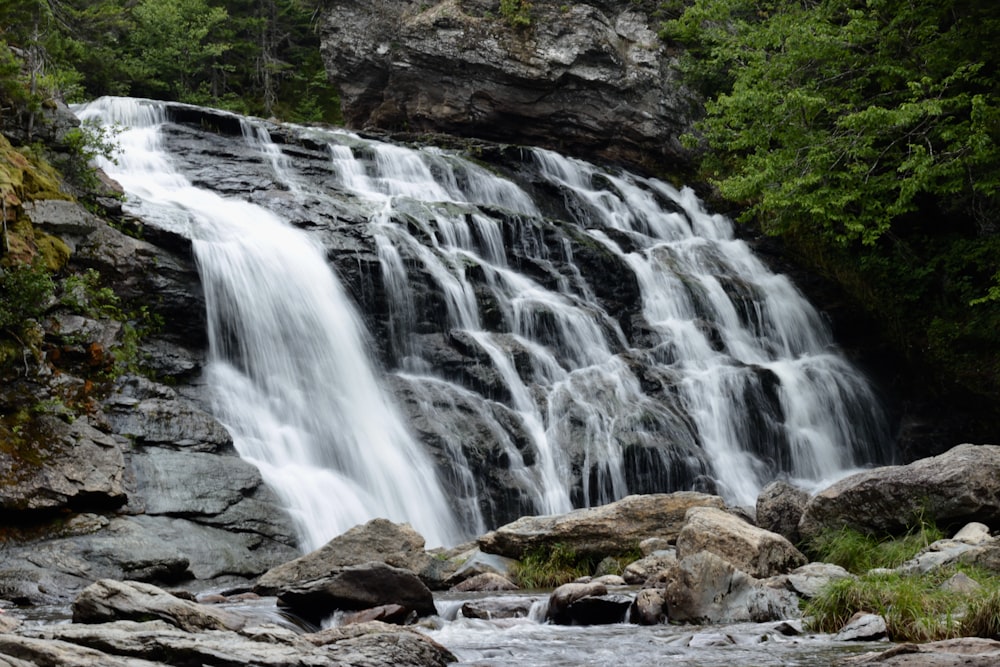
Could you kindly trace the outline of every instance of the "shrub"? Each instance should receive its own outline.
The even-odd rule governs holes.
[[[40,262],[29,264],[18,264],[13,266],[0,268],[0,329],[18,337],[27,321],[38,317],[45,312],[54,290],[54,286],[51,276]]]
[[[541,547],[528,552],[511,570],[511,575],[521,588],[531,589],[556,587],[592,573],[595,566],[594,559],[588,556],[582,556],[566,545],[557,543],[551,547]]]

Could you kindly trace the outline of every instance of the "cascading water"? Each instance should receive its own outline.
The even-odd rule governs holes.
[[[123,151],[116,164],[104,167],[135,198],[145,219],[180,230],[192,239],[206,298],[211,359],[206,371],[217,416],[231,430],[238,453],[258,465],[266,481],[280,493],[297,522],[304,548],[317,548],[332,537],[377,515],[411,523],[433,544],[453,543],[459,536],[430,462],[409,434],[380,387],[369,362],[357,317],[325,260],[324,251],[307,236],[263,208],[194,187],[170,166],[169,157],[160,148],[158,131],[166,119],[161,105],[143,101],[104,98],[78,110],[81,119],[95,118],[127,128],[119,137]]]
[[[252,143],[277,195],[260,201],[278,212],[298,204],[297,223],[316,233],[298,231],[268,210],[195,188],[169,165],[161,140],[162,108],[150,102],[99,100],[79,113],[129,125],[122,164],[108,168],[134,198],[138,212],[162,225],[183,226],[194,241],[208,301],[217,415],[232,429],[242,455],[256,462],[299,519],[308,546],[375,515],[409,521],[433,543],[454,541],[525,513],[553,513],[608,502],[630,493],[709,488],[738,504],[752,504],[763,483],[780,476],[809,483],[836,477],[856,465],[888,459],[888,423],[866,381],[838,354],[821,319],[785,277],[768,272],[722,217],[706,213],[692,192],[628,174],[615,174],[542,150],[522,149],[495,160],[504,177],[445,150],[407,148],[342,132],[290,127],[282,130],[302,145],[280,151],[258,122],[243,119],[243,141]],[[366,354],[360,325],[326,260],[338,266],[374,334],[388,373],[379,378]],[[306,179],[296,160],[310,160]],[[320,222],[324,205],[336,211]]]

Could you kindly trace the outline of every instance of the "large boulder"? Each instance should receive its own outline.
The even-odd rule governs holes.
[[[751,525],[739,517],[722,510],[710,507],[694,507],[688,511],[685,523],[677,538],[677,557],[681,559],[701,551],[709,551],[731,562],[738,568],[756,578],[766,578],[787,572],[806,563],[808,559],[783,536]]]
[[[908,465],[880,467],[847,477],[814,496],[807,505],[799,524],[799,530],[804,539],[813,537],[826,528],[837,529],[847,526],[863,531],[878,533],[902,533],[921,520],[932,520],[941,528],[959,527],[971,521],[979,521],[995,529],[1000,527],[1000,446],[962,444],[940,455],[916,461]]]
[[[430,569],[434,558],[424,550],[425,539],[408,524],[398,524],[385,519],[378,518],[355,527],[332,539],[321,548],[268,570],[256,582],[254,590],[261,595],[274,595],[280,592],[326,576],[339,568],[373,562],[379,562],[416,573]]]
[[[660,537],[670,540],[676,539],[685,521],[686,514],[691,507],[709,507],[721,509],[725,506],[720,497],[694,492],[679,492],[670,494],[633,495],[603,506],[575,510],[563,515],[524,517],[480,537],[479,544],[482,551],[519,559],[533,549],[548,548],[560,544],[580,555],[605,555],[623,552],[649,537]]]
[[[798,598],[790,591],[757,579],[738,569],[730,562],[708,551],[700,551],[679,561],[664,577],[664,597],[671,621],[702,623],[761,622],[800,617]]]
[[[432,593],[413,572],[388,565],[382,562],[371,562],[362,564],[340,567],[328,572],[319,578],[285,586],[278,593],[278,604],[310,622],[319,623],[337,611],[354,611],[392,604],[399,605],[420,616],[434,615],[436,611]]]
[[[659,20],[635,2],[527,3],[519,19],[496,14],[497,4],[488,0],[395,0],[374,4],[360,0],[348,0],[325,6],[320,29],[322,50],[330,79],[339,87],[345,120],[348,126],[435,132],[556,148],[614,162],[675,168],[688,157],[678,140],[695,109],[685,88],[678,83],[672,54],[658,36]]]

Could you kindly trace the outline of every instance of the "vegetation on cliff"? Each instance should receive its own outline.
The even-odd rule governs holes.
[[[707,96],[706,113],[689,142],[703,147],[702,171],[723,196],[743,207],[742,220],[783,239],[811,265],[835,279],[883,328],[883,334],[912,361],[926,366],[929,390],[992,401],[1000,400],[1000,195],[1000,52],[991,47],[1000,40],[1000,4],[975,0],[820,0],[813,2],[730,0],[696,0],[692,3],[673,3],[663,34],[687,47],[683,65],[689,81]]]
[[[254,115],[277,116],[294,121],[335,121],[340,117],[336,91],[327,83],[314,24],[318,4],[313,0],[80,0],[9,0],[0,7],[0,87],[25,99],[43,88],[57,89],[68,101],[114,94],[179,101],[225,108]],[[20,74],[7,48],[14,47],[27,66]],[[20,79],[19,86],[10,85],[14,74]]]

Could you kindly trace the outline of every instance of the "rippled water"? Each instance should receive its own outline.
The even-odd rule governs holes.
[[[829,635],[803,634],[788,636],[781,631],[789,626],[801,627],[800,622],[703,626],[683,625],[640,626],[628,624],[596,626],[555,626],[529,618],[492,620],[459,618],[452,620],[437,619],[438,627],[426,633],[453,652],[459,659],[458,665],[482,667],[518,666],[530,667],[627,665],[631,667],[652,667],[665,664],[704,667],[731,667],[735,665],[762,667],[785,665],[824,667],[850,655],[874,650],[871,643],[833,642]],[[461,605],[462,596],[446,595],[438,597],[438,609],[446,616],[452,615],[446,611]]]

